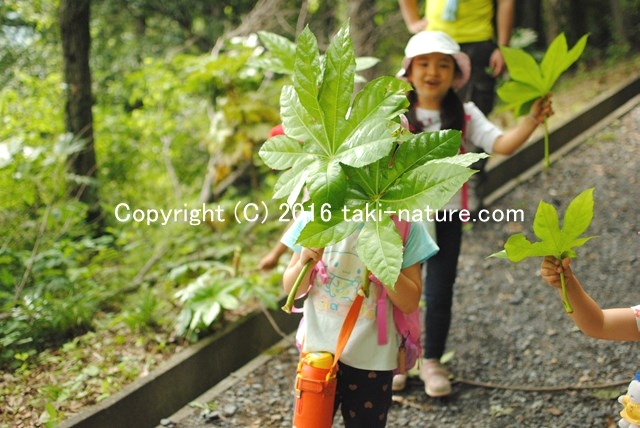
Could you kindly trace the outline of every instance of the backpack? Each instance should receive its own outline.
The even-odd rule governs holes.
[[[395,326],[400,338],[400,345],[398,353],[398,367],[394,370],[394,374],[404,374],[415,365],[422,352],[421,339],[421,312],[419,307],[415,310],[409,313],[402,312],[393,304],[393,317]],[[378,299],[377,306],[378,343],[382,345],[388,342],[386,318],[386,303],[387,295],[386,288],[375,276],[371,275],[371,280],[378,285],[381,289]],[[411,224],[405,221],[398,220],[394,216],[393,219],[405,245],[410,231]]]
[[[404,313],[392,304],[394,324],[397,332],[401,336],[398,354],[398,365],[393,374],[403,374],[414,366],[422,353],[421,338],[421,316],[419,307],[411,313]],[[371,273],[370,280],[380,287],[376,313],[378,336],[378,344],[383,345],[388,343],[388,338],[386,318],[387,305],[386,304],[387,296],[386,287]],[[394,215],[393,220],[405,246],[408,238],[411,223],[399,220]],[[303,334],[304,316],[300,321],[296,336],[296,345],[299,351],[302,352]],[[316,264],[309,284],[313,284],[315,275],[327,276],[325,267],[321,260]],[[302,312],[302,308],[293,307],[292,312]]]

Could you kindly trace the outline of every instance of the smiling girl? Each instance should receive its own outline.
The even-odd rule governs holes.
[[[459,45],[445,33],[436,31],[424,31],[412,36],[405,49],[405,58],[398,76],[410,82],[413,89],[408,95],[410,106],[407,116],[411,132],[432,131],[443,129],[455,129],[463,132],[463,151],[479,151],[509,155],[525,143],[544,118],[553,115],[550,96],[539,99],[534,102],[529,113],[516,127],[504,132],[486,118],[482,112],[472,102],[462,103],[455,92],[468,81],[471,70],[469,57],[461,51]],[[435,235],[440,251],[427,262],[424,292],[426,301],[425,322],[425,353],[421,368],[421,374],[427,395],[437,397],[449,395],[452,391],[448,372],[440,363],[445,347],[451,320],[451,307],[462,235],[462,221],[456,216],[445,216],[445,221],[436,220]],[[464,190],[453,198],[444,209],[457,210],[468,208]],[[392,389],[399,390],[404,388],[407,376],[395,375]]]

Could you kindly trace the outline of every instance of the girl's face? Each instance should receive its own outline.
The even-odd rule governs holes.
[[[421,106],[427,108],[439,108],[440,102],[451,88],[456,72],[455,61],[451,55],[439,53],[432,53],[414,57],[409,68],[408,78],[409,82],[413,85],[418,96],[418,100]]]

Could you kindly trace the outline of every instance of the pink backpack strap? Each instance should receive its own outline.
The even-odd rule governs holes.
[[[300,296],[299,299],[303,298],[307,295],[314,283],[317,276],[319,276],[322,283],[326,284],[328,280],[328,276],[326,271],[326,267],[321,259],[319,260],[314,267],[310,276],[310,280],[309,285],[305,293]],[[303,308],[301,307],[299,308],[295,306],[291,307],[291,312],[296,313],[303,313]]]
[[[370,275],[370,280],[380,287],[380,291],[377,303],[377,311],[376,316],[377,320],[378,340],[378,344],[382,345],[387,344],[388,340],[387,323],[386,324],[387,306],[386,307],[387,294],[386,289],[382,283],[374,275]],[[391,216],[401,237],[404,245],[407,241],[411,225],[408,221],[399,220],[396,216]]]

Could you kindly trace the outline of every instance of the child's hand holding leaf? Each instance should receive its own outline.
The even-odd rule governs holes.
[[[581,246],[595,236],[580,237],[589,226],[593,217],[593,187],[579,194],[568,206],[565,214],[562,228],[560,228],[558,215],[553,205],[540,201],[534,220],[533,228],[534,234],[541,240],[537,242],[530,242],[521,232],[510,236],[504,246],[504,250],[493,254],[489,257],[507,258],[513,262],[519,262],[527,257],[552,256],[559,260],[577,257],[575,249]],[[560,272],[560,278],[563,295],[563,303],[567,312],[572,314],[573,310],[567,299],[563,272]]]

